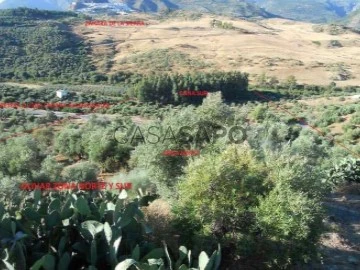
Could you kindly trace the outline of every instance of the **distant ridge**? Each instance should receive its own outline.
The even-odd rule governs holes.
[[[173,2],[177,4],[182,9],[188,10],[210,12],[216,14],[231,15],[241,17],[261,17],[266,18],[275,17],[275,15],[245,0],[222,0],[218,1],[196,0],[173,0]]]
[[[245,0],[220,0],[216,1],[202,0],[35,0],[0,0],[0,9],[5,9],[21,7],[55,10],[68,10],[71,8],[84,7],[84,4],[95,3],[102,3],[125,4],[132,10],[144,12],[156,12],[176,10],[182,9],[185,10],[189,10],[197,12],[208,12],[216,14],[229,15],[239,17],[260,17],[267,18],[274,17],[274,15],[259,7]],[[76,6],[72,4],[76,2]]]
[[[51,10],[68,10],[70,7],[72,1],[73,3],[73,0],[4,0],[0,1],[0,9],[9,9],[21,7],[33,8]]]
[[[360,7],[359,5],[359,9],[358,9],[350,14],[350,16],[349,16],[347,21],[349,26],[354,28],[360,31]]]
[[[120,1],[126,4],[131,8],[138,11],[147,12],[158,12],[166,10],[175,10],[179,9],[179,7],[174,1],[162,0],[123,0],[125,1]]]
[[[197,12],[208,12],[216,14],[230,15],[242,17],[260,17],[267,18],[274,17],[274,15],[257,6],[247,2],[246,0],[223,0],[219,1],[197,0],[171,0],[173,1],[165,0],[125,0],[124,2],[130,7],[137,10],[150,12],[158,12],[164,10],[176,10],[178,9],[189,10]]]
[[[299,1],[293,0],[0,0],[0,9],[23,7],[53,10],[67,10],[72,9],[81,12],[96,14],[118,14],[134,11],[156,13],[165,11],[186,10],[197,12],[247,18],[269,18],[278,17],[301,21],[307,21],[317,23],[347,23],[352,27],[359,28],[360,23],[359,18],[360,0],[303,0]]]
[[[259,6],[263,8],[267,11],[272,13],[289,19],[319,23],[334,22],[345,18],[360,6],[360,0],[298,0],[300,1],[292,0],[249,0],[247,1]]]

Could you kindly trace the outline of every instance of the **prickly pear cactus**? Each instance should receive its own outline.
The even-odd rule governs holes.
[[[181,270],[188,269],[218,269],[221,260],[220,247],[210,257],[203,251],[196,262],[198,268],[191,268],[193,264],[191,254],[185,247],[180,247],[178,259],[173,261],[164,242],[164,247],[159,248],[148,241],[151,230],[145,223],[144,216],[140,209],[140,200],[128,201],[126,192],[121,192],[120,195],[107,192],[62,192],[43,194],[38,189],[30,195],[24,198],[20,205],[14,205],[9,199],[0,204],[0,213],[1,269],[23,270],[27,269],[36,270],[88,269],[92,270],[101,269],[177,269]]]

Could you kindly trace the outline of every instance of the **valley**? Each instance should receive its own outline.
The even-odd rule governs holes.
[[[338,28],[339,33],[331,32],[327,27],[309,23],[297,22],[281,19],[270,19],[253,22],[245,20],[223,17],[203,15],[193,19],[187,19],[186,15],[180,13],[177,17],[160,20],[146,15],[143,19],[151,24],[147,27],[87,27],[82,24],[74,26],[74,31],[85,39],[92,50],[91,56],[98,69],[105,72],[128,71],[146,73],[152,71],[154,67],[160,71],[183,72],[187,70],[238,70],[250,73],[253,80],[264,72],[269,76],[275,76],[280,80],[285,80],[289,75],[294,75],[300,83],[307,84],[327,85],[334,81],[338,86],[360,85],[360,56],[356,52],[360,44],[360,34],[347,29]],[[235,29],[213,28],[210,23],[214,20],[231,23]],[[330,44],[334,40],[338,41],[342,46],[334,46]],[[118,21],[126,18],[119,16]]]

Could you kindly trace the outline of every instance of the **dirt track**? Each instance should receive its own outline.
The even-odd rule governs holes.
[[[323,235],[321,247],[321,250],[324,256],[324,265],[316,265],[316,267],[321,267],[313,269],[356,270],[360,269],[360,196],[352,195],[334,195],[327,200],[324,204],[328,211],[329,216],[328,223],[331,227],[336,228],[333,232],[329,232]]]

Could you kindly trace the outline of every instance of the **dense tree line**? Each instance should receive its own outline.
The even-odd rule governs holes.
[[[13,25],[22,21],[27,22],[37,20],[52,20],[57,19],[76,18],[83,17],[83,15],[80,15],[74,12],[55,11],[47,10],[43,10],[24,8],[19,8],[15,9],[8,9],[0,10],[0,20],[1,24],[9,23],[7,25]]]
[[[280,94],[285,97],[291,98],[295,98],[305,96],[310,96],[327,94],[331,94],[336,95],[340,93],[353,93],[359,91],[359,86],[347,86],[343,87],[337,86],[336,82],[332,82],[328,85],[316,85],[300,84],[294,75],[288,76],[285,80],[281,81],[275,76],[267,76],[265,72],[256,76],[254,84],[251,88],[266,90],[271,90]]]
[[[245,99],[248,86],[248,74],[239,72],[215,72],[211,73],[166,74],[139,75],[137,74],[118,74],[110,75],[115,81],[118,75],[119,80],[125,80],[127,85],[127,96],[136,98],[141,102],[157,102],[161,104],[178,104],[183,103],[200,104],[205,96],[182,96],[180,92],[186,90],[201,92],[205,91],[210,93],[220,91],[227,102],[234,102]],[[45,87],[35,90],[0,85],[0,97],[2,102],[12,102],[17,101],[24,102],[55,101],[59,99],[56,96],[56,88],[52,87]],[[90,102],[94,101],[98,102],[111,101],[115,102],[121,99],[114,97],[124,93],[123,87],[119,87],[118,90],[106,91],[99,90],[89,94],[82,93],[76,94],[71,91],[69,95],[65,100],[70,101]],[[84,88],[80,91],[80,89],[75,89],[79,92],[84,92]]]
[[[185,90],[215,92],[220,91],[222,94],[225,101],[234,102],[245,98],[248,85],[248,74],[239,72],[221,72],[203,73],[195,72],[197,73],[177,74],[156,74],[145,76],[138,82],[134,86],[130,91],[130,95],[136,96],[140,101],[145,102],[176,103],[184,103],[201,104],[203,97],[199,96],[183,96],[179,95],[179,92]]]

